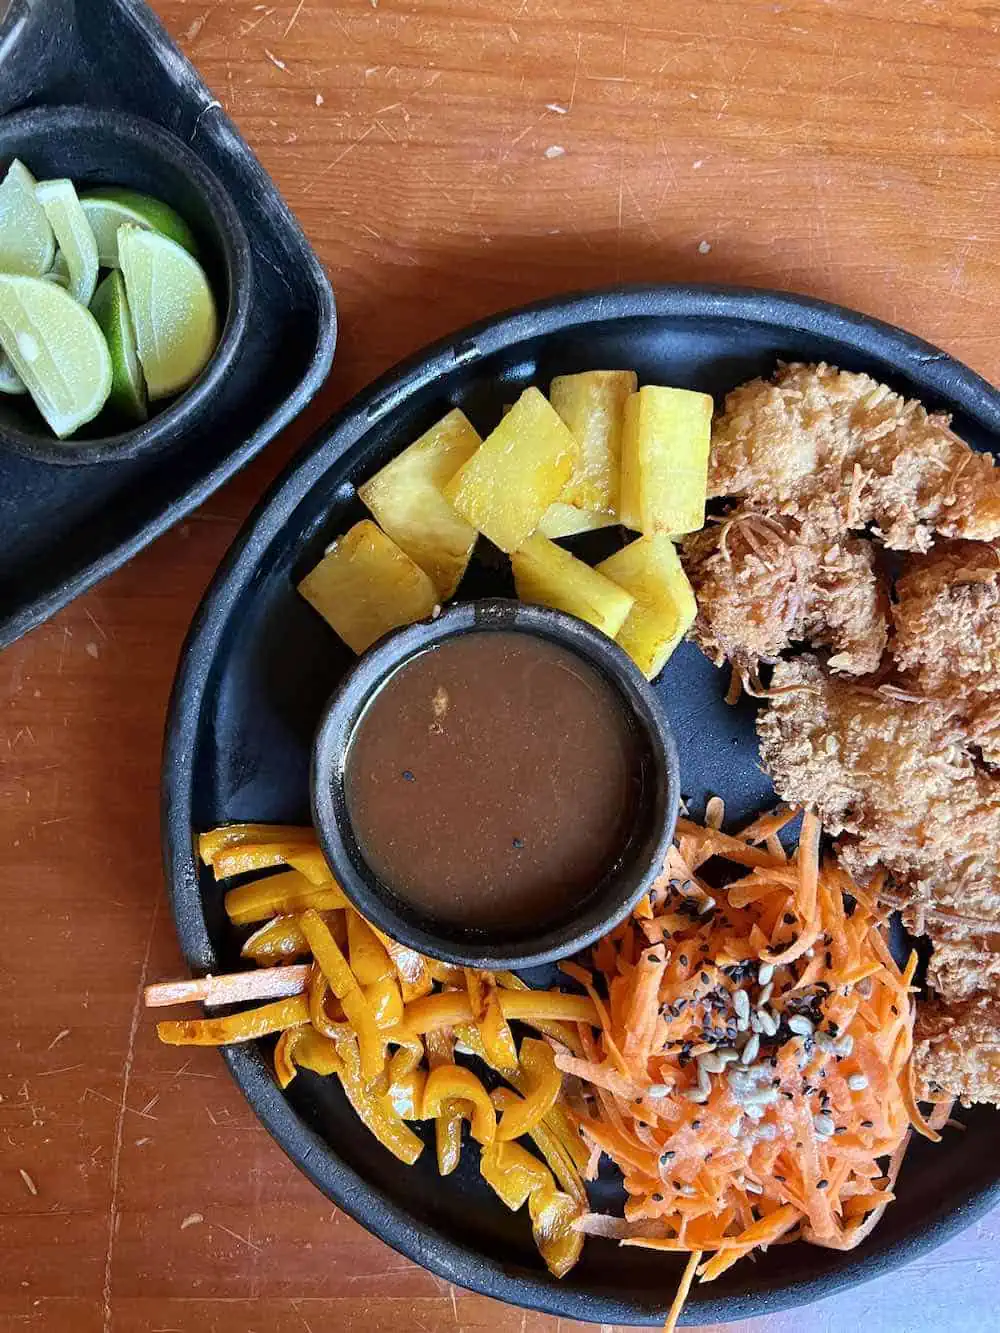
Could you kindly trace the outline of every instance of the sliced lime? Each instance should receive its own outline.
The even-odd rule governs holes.
[[[160,234],[125,225],[118,232],[119,254],[141,362],[150,398],[155,401],[181,391],[197,377],[212,356],[218,341],[218,319],[214,299],[206,275],[198,262],[179,245]]]
[[[70,277],[69,268],[65,258],[61,251],[57,249],[51,268],[41,276],[46,280],[55,283],[67,291],[70,285]]]
[[[148,414],[146,387],[138,357],[134,330],[128,306],[124,282],[120,272],[114,270],[98,286],[90,307],[105,337],[111,357],[113,381],[108,403],[125,416],[136,421],[146,421]]]
[[[14,275],[0,275],[0,345],[54,433],[62,439],[96,416],[106,401],[112,386],[112,366],[107,344],[93,315],[55,284],[36,278]]]
[[[197,256],[197,243],[191,228],[173,208],[159,200],[132,190],[113,188],[103,188],[90,191],[81,196],[81,204],[95,236],[101,267],[119,268],[117,234],[120,226],[128,224],[155,231],[174,241],[191,254]]]
[[[81,305],[88,306],[95,290],[98,274],[98,258],[96,242],[71,181],[67,179],[41,181],[36,187],[36,197],[43,208],[68,266],[70,278],[69,292]]]
[[[42,206],[35,197],[35,181],[31,174],[18,159],[14,159],[0,187],[0,271],[38,277],[48,270],[52,263],[55,250],[55,238]]]
[[[10,361],[2,351],[0,351],[0,394],[13,396],[25,394],[27,391],[23,382],[15,371]]]

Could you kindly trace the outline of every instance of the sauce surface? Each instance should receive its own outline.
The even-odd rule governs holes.
[[[345,789],[349,817],[364,858],[382,882],[424,915],[465,928],[523,928],[564,916],[588,897],[620,857],[629,839],[641,787],[641,758],[633,723],[616,689],[588,664],[557,643],[516,631],[476,631],[447,640],[404,665],[381,687],[358,723],[347,757]]]

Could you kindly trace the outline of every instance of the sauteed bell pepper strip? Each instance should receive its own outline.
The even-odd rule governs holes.
[[[308,910],[300,917],[300,924],[315,959],[343,1008],[345,1016],[357,1032],[360,1057],[361,1075],[367,1083],[377,1078],[385,1067],[385,1039],[377,1024],[374,1013],[324,919],[315,910]]]
[[[481,1150],[480,1171],[483,1178],[513,1212],[528,1203],[535,1243],[554,1277],[562,1277],[573,1267],[582,1249],[583,1235],[573,1231],[573,1223],[583,1210],[567,1195],[556,1189],[551,1172],[538,1159],[515,1142],[496,1142]]]
[[[481,1144],[493,1143],[496,1133],[496,1118],[493,1105],[488,1094],[480,1081],[472,1071],[454,1064],[441,1064],[428,1075],[423,1102],[425,1115],[429,1118],[438,1116],[446,1103],[459,1098],[472,1104],[471,1135]]]
[[[338,1000],[333,996],[326,978],[317,964],[313,963],[307,989],[310,1020],[313,1028],[320,1034],[335,1041],[353,1034],[353,1029],[344,1016]],[[331,1007],[335,1011],[331,1015]]]
[[[516,1143],[495,1141],[482,1149],[480,1159],[480,1173],[509,1209],[516,1211],[521,1208],[533,1192],[539,1189],[553,1188],[553,1177],[547,1167],[532,1154]]]
[[[417,1068],[406,1074],[400,1079],[390,1082],[388,1092],[384,1095],[395,1112],[402,1120],[416,1120],[428,1118],[424,1112],[424,1093],[428,1075],[424,1070]]]
[[[531,1022],[537,1030],[559,1042],[579,1057],[583,1057],[583,1047],[576,1029],[573,1025],[555,1020],[536,1019]],[[495,974],[498,984],[504,989],[526,992],[532,989],[513,972],[502,971]]]
[[[435,982],[428,965],[428,960],[414,950],[394,940],[376,927],[368,923],[371,930],[382,943],[399,975],[404,1002],[408,1003],[413,1000],[429,994]]]
[[[368,1087],[362,1075],[361,1057],[357,1043],[352,1038],[336,1043],[336,1051],[342,1062],[342,1068],[337,1071],[349,1101],[361,1120],[388,1150],[408,1164],[415,1162],[423,1150],[423,1142],[405,1123],[393,1106],[388,1096],[374,1094]]]
[[[463,1118],[471,1118],[472,1112],[471,1104],[461,1100],[444,1104],[435,1120],[435,1141],[438,1169],[441,1176],[449,1175],[457,1168],[460,1157]],[[428,1063],[432,1071],[439,1066],[454,1063],[454,1040],[450,1029],[440,1029],[427,1034],[426,1042]]]
[[[508,1105],[497,1128],[497,1140],[506,1142],[531,1133],[542,1121],[555,1105],[561,1091],[562,1075],[555,1065],[552,1049],[546,1042],[526,1036],[521,1042],[520,1057],[526,1088],[523,1097]]]
[[[496,1068],[502,1071],[517,1068],[518,1054],[510,1028],[502,1013],[496,979],[490,974],[466,967],[465,972],[466,987],[472,1011],[473,1020],[478,1030],[489,1061]]]
[[[219,880],[236,875],[289,864],[292,857],[311,851],[313,845],[309,840],[280,842],[254,844],[250,843],[227,847],[213,857],[212,866],[215,879]]]
[[[568,1122],[563,1122],[561,1111],[553,1110],[548,1118],[534,1127],[529,1134],[562,1188],[578,1205],[583,1213],[590,1208],[585,1186],[580,1172],[585,1168],[588,1155],[579,1137],[568,1127]],[[515,1094],[506,1088],[498,1088],[491,1094],[491,1099],[498,1110],[502,1111],[515,1104]],[[556,1126],[567,1123],[568,1140]],[[574,1160],[574,1151],[584,1160]],[[574,1151],[570,1151],[569,1145],[573,1143]]]
[[[348,954],[351,968],[359,984],[363,987],[393,976],[395,970],[386,948],[362,917],[353,908],[348,908],[346,914]]]
[[[299,913],[310,908],[317,910],[335,910],[346,906],[346,899],[337,885],[332,880],[323,886],[316,886],[295,869],[230,889],[225,896],[225,906],[228,917],[237,925],[251,924],[274,916]]]
[[[287,857],[287,864],[301,873],[314,885],[318,887],[335,884],[334,876],[320,848],[313,843],[297,849]]]
[[[554,991],[502,991],[498,992],[501,1011],[506,1020],[518,1020],[530,1024],[536,1019],[599,1025],[596,1008],[588,996]],[[473,1014],[468,995],[459,991],[445,991],[407,1003],[403,1027],[419,1036],[440,1027],[454,1027],[472,1022]]]
[[[309,1023],[308,999],[304,993],[269,1004],[226,1016],[203,1019],[162,1021],[157,1024],[157,1033],[162,1042],[173,1045],[199,1045],[216,1046],[252,1040],[302,1024]]]
[[[391,974],[361,987],[375,1018],[377,1025],[383,1029],[391,1028],[401,1023],[404,1013],[404,1007],[399,984],[395,976]]]
[[[247,823],[223,826],[199,835],[197,841],[198,853],[204,865],[212,865],[219,854],[230,848],[247,844],[255,844],[307,842],[314,837],[312,829],[296,826]]]
[[[310,950],[295,915],[288,914],[276,917],[257,929],[244,943],[241,950],[241,956],[252,960],[263,967],[286,962],[309,954]]]

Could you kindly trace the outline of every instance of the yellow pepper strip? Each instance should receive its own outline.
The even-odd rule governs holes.
[[[588,1154],[580,1139],[559,1108],[555,1108],[547,1118],[530,1131],[530,1136],[564,1191],[586,1212],[589,1208],[588,1198],[581,1174],[587,1162]],[[515,1094],[508,1089],[498,1088],[490,1095],[495,1107],[502,1112],[515,1104]]]
[[[415,1120],[428,1118],[424,1115],[424,1093],[427,1077],[427,1072],[419,1068],[411,1071],[402,1078],[391,1082],[386,1096],[389,1105],[398,1116],[405,1120]]]
[[[584,1240],[583,1234],[573,1229],[573,1223],[580,1214],[580,1207],[566,1194],[553,1187],[533,1192],[528,1201],[534,1239],[541,1255],[553,1276],[561,1279],[570,1271],[580,1257]]]
[[[583,1045],[576,1029],[573,1025],[556,1020],[534,1019],[529,1023],[543,1034],[552,1038],[569,1049],[579,1058],[583,1058],[584,1053]],[[513,972],[502,971],[495,974],[498,985],[504,989],[527,991],[532,989]]]
[[[298,1027],[287,1029],[280,1035],[274,1051],[274,1068],[279,1085],[284,1091],[296,1076],[297,1068],[294,1059],[295,1046],[300,1042],[302,1037],[309,1029],[306,1024]]]
[[[520,1058],[527,1088],[525,1095],[503,1112],[497,1131],[497,1140],[507,1142],[532,1132],[554,1106],[561,1091],[562,1075],[555,1065],[552,1049],[546,1042],[526,1036],[521,1043]]]
[[[511,1211],[518,1211],[535,1190],[553,1187],[552,1175],[544,1164],[516,1142],[495,1142],[482,1149],[480,1159],[480,1174]]]
[[[404,1002],[429,994],[433,986],[433,980],[427,960],[416,951],[394,940],[376,927],[368,923],[372,931],[383,944],[399,976]]]
[[[573,1230],[573,1222],[587,1208],[556,1188],[550,1171],[530,1153],[515,1142],[495,1142],[482,1150],[480,1161],[481,1175],[510,1209],[516,1211],[527,1201],[536,1246],[553,1275],[561,1278],[574,1266],[582,1250],[584,1236]]]
[[[518,1056],[512,1032],[501,1011],[498,988],[495,979],[491,974],[466,967],[465,972],[466,984],[474,1021],[477,1027],[490,1064],[502,1072],[517,1067]]]
[[[315,959],[343,1008],[345,1014],[358,1036],[361,1076],[367,1082],[374,1081],[383,1070],[385,1063],[385,1040],[379,1029],[373,1012],[345,958],[325,921],[316,911],[309,909],[300,916],[300,924]]]
[[[343,1067],[334,1042],[320,1035],[305,1025],[284,1031],[279,1038],[274,1055],[275,1070],[281,1088],[285,1089],[296,1075],[298,1068],[307,1068],[322,1075],[339,1074]]]
[[[389,1062],[389,1080],[401,1079],[421,1064],[425,1054],[423,1042],[419,1036],[404,1034],[397,1028],[384,1031],[384,1039],[391,1044],[395,1044],[399,1047],[393,1054]]]
[[[322,851],[318,846],[312,845],[300,849],[287,857],[287,864],[301,873],[316,887],[325,886],[334,882],[334,877]]]
[[[499,998],[501,1011],[506,1020],[518,1020],[530,1023],[537,1018],[586,1023],[595,1027],[599,1025],[596,1010],[590,997],[556,991],[530,991],[500,991]],[[413,1033],[419,1035],[441,1027],[453,1027],[473,1021],[472,1007],[467,993],[449,991],[423,997],[407,1004],[403,1026]]]
[[[425,959],[428,971],[433,981],[439,982],[443,985],[460,989],[465,986],[464,969],[430,958]]]
[[[387,950],[362,917],[350,907],[346,913],[348,952],[351,969],[362,987],[394,975],[394,968]]]
[[[237,845],[226,848],[219,852],[212,861],[213,872],[216,880],[289,863],[289,858],[309,850],[311,844],[295,841]]]
[[[346,907],[346,899],[338,886],[332,882],[322,888],[315,887],[298,870],[289,870],[273,876],[235,887],[226,893],[225,904],[227,914],[236,925],[250,924],[273,916],[300,912],[311,907],[317,910],[330,910]]]
[[[197,1020],[181,1020],[163,1021],[157,1024],[158,1037],[166,1044],[215,1046],[252,1040],[301,1024],[309,1022],[308,999],[304,993],[292,997],[223,1017],[217,1017]]]
[[[440,1112],[435,1118],[436,1153],[439,1175],[446,1176],[456,1169],[460,1160],[463,1118],[471,1118],[472,1108],[470,1104],[462,1101],[444,1103]],[[450,1029],[439,1029],[427,1034],[426,1042],[428,1061],[431,1070],[443,1065],[454,1063],[454,1039]]]
[[[353,1029],[343,1016],[343,1012],[336,998],[332,996],[327,980],[318,965],[314,963],[311,972],[307,989],[310,1022],[315,1030],[322,1035],[335,1041],[353,1034]],[[337,1012],[330,1014],[333,1006]]]
[[[379,980],[362,986],[362,990],[374,1015],[377,1025],[384,1029],[398,1025],[403,1019],[404,1007],[399,984],[394,974],[391,973]]]
[[[197,838],[198,854],[205,865],[210,865],[221,852],[232,847],[248,844],[287,843],[307,843],[315,837],[312,828],[286,825],[272,825],[252,823],[223,826],[202,834]]]
[[[342,1068],[337,1071],[349,1101],[356,1113],[365,1125],[387,1149],[406,1164],[411,1165],[419,1158],[424,1146],[422,1141],[405,1123],[385,1096],[374,1095],[367,1086],[362,1074],[361,1058],[357,1042],[353,1038],[337,1043],[337,1052],[342,1062]]]
[[[489,1144],[494,1140],[496,1131],[496,1116],[489,1096],[479,1079],[469,1069],[453,1064],[443,1064],[432,1070],[428,1077],[424,1097],[424,1109],[426,1118],[437,1118],[446,1102],[457,1098],[464,1099],[472,1104],[471,1134],[480,1144]]]
[[[302,933],[295,915],[281,915],[269,921],[258,929],[245,942],[241,950],[241,956],[252,960],[263,967],[286,962],[309,954],[309,946]]]

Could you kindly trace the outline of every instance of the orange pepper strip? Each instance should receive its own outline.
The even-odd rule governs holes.
[[[312,828],[286,825],[270,825],[254,823],[245,823],[222,826],[202,834],[197,838],[198,854],[205,865],[210,865],[220,853],[229,848],[247,844],[288,843],[307,843],[315,837]]]
[[[555,991],[501,991],[499,996],[501,1011],[506,1019],[523,1021],[530,1024],[534,1018],[585,1023],[598,1027],[596,1010],[589,997]],[[417,1035],[442,1027],[452,1027],[473,1021],[472,1008],[467,994],[454,990],[427,996],[407,1004],[403,1027]]]
[[[502,1013],[496,980],[491,974],[469,968],[465,968],[465,979],[474,1021],[478,1029],[489,1063],[501,1072],[518,1066],[518,1056],[512,1032]]]
[[[215,1046],[252,1040],[301,1024],[309,1022],[308,998],[304,993],[252,1009],[225,1016],[205,1019],[164,1021],[157,1024],[158,1038],[166,1044]]]
[[[342,1006],[346,1017],[358,1035],[361,1074],[367,1083],[376,1079],[385,1068],[385,1038],[377,1024],[375,1016],[352,971],[325,921],[316,911],[309,909],[301,915],[300,924],[314,957]]]
[[[521,1043],[520,1056],[525,1078],[526,1089],[523,1097],[504,1111],[497,1130],[497,1140],[506,1142],[531,1133],[543,1120],[555,1105],[561,1091],[562,1073],[555,1067],[553,1050],[546,1042],[527,1037]]]
[[[276,875],[231,889],[225,895],[225,906],[227,914],[234,923],[240,925],[249,924],[282,914],[297,913],[310,908],[317,910],[330,910],[346,907],[346,899],[337,885],[331,881],[319,889],[297,870],[289,870]]]
[[[431,1071],[427,1079],[424,1097],[424,1110],[426,1118],[436,1118],[446,1103],[457,1098],[466,1100],[472,1104],[471,1134],[482,1144],[492,1143],[496,1134],[496,1117],[492,1102],[483,1085],[472,1071],[454,1064],[441,1064]]]

